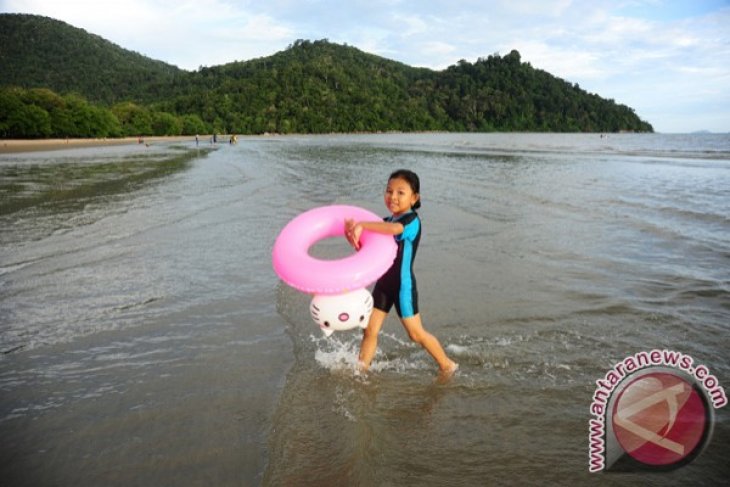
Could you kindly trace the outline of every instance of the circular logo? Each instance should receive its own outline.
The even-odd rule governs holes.
[[[661,467],[678,466],[692,460],[699,454],[708,436],[708,432],[711,425],[708,405],[704,396],[696,386],[679,376],[669,372],[652,372],[635,379],[624,388],[615,402],[612,414],[615,436],[622,449],[634,459],[646,465]]]

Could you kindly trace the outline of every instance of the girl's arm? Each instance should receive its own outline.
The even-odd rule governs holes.
[[[345,219],[345,235],[349,243],[358,251],[360,247],[360,237],[363,230],[365,230],[388,235],[399,235],[404,232],[404,227],[401,223],[395,222],[374,222],[370,221],[364,222],[356,222],[351,219]]]

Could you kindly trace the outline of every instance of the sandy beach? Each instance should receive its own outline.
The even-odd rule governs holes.
[[[153,144],[156,142],[195,141],[195,136],[172,136],[164,137],[156,136],[154,137],[146,137],[140,138],[136,137],[116,138],[81,138],[59,139],[8,139],[0,141],[0,154],[5,153],[12,153],[38,151],[45,151],[60,150],[72,148],[102,146],[139,144],[140,140],[146,144]],[[209,135],[200,135],[199,139],[201,143],[210,139]]]

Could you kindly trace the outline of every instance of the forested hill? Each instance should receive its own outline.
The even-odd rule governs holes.
[[[442,130],[451,131],[652,131],[652,126],[638,117],[631,108],[593,94],[522,61],[517,50],[503,56],[495,54],[471,63],[463,60],[442,71],[416,68],[328,41],[296,41],[289,48],[268,57],[205,68],[189,72],[124,49],[87,32],[49,18],[16,14],[1,14],[0,19],[0,88],[0,108],[31,110],[38,121],[49,119],[40,132],[26,123],[22,130],[13,127],[24,122],[22,115],[11,120],[0,112],[0,137],[31,135],[35,129],[38,136],[76,135],[67,119],[52,111],[66,110],[68,104],[79,106],[79,95],[105,116],[106,135],[168,134],[197,132],[252,133],[305,133]],[[54,125],[59,116],[65,122],[62,129]]]
[[[157,96],[165,96],[169,87],[177,78],[188,75],[185,71],[160,61],[153,60],[142,55],[122,48],[98,36],[54,19],[34,15],[12,14],[0,14],[0,85],[14,85],[30,88],[48,88],[59,93],[78,92],[90,101],[108,104],[131,99],[142,101],[152,101]]]

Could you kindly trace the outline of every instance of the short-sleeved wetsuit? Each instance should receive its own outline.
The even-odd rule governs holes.
[[[384,218],[385,222],[401,223],[404,228],[402,233],[394,237],[398,247],[397,254],[393,264],[377,282],[373,291],[374,307],[387,313],[394,304],[399,317],[404,318],[415,316],[418,312],[418,300],[416,282],[413,270],[413,264],[420,240],[421,232],[420,217],[412,210],[397,218],[389,217]]]

